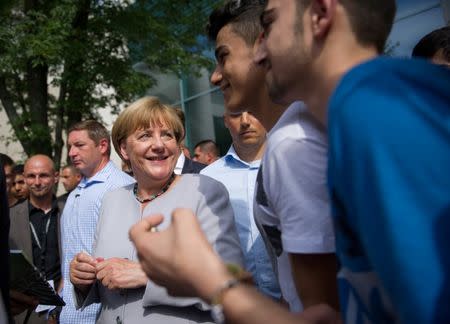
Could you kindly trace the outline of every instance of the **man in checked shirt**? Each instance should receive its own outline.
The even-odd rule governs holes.
[[[100,304],[93,304],[81,310],[76,310],[73,298],[72,286],[69,276],[69,268],[70,262],[76,254],[82,251],[91,253],[99,213],[103,196],[108,191],[133,183],[134,179],[115,166],[110,160],[110,135],[103,125],[93,120],[88,120],[77,123],[70,128],[68,134],[68,153],[72,163],[80,172],[83,177],[78,185],[70,194],[67,200],[61,221],[62,259],[62,273],[64,284],[62,291],[63,298],[66,303],[60,315],[60,323],[86,324],[95,323],[96,316],[100,308]]]

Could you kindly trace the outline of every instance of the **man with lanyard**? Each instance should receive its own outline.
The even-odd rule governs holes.
[[[64,205],[57,202],[53,192],[55,184],[58,182],[58,174],[55,170],[53,162],[47,155],[34,155],[26,161],[24,168],[24,174],[25,180],[30,192],[29,200],[28,199],[10,209],[10,216],[12,220],[10,231],[10,247],[13,249],[20,249],[33,260],[34,265],[44,274],[47,280],[52,281],[56,288],[61,278],[59,244],[59,218],[62,212]],[[34,312],[27,323],[46,323],[46,316],[38,316]],[[22,305],[23,311],[28,308],[30,313],[35,303],[23,301]],[[23,312],[20,316],[24,316]]]
[[[110,160],[110,135],[104,126],[95,120],[86,120],[71,126],[68,132],[68,154],[73,165],[79,170],[83,177],[77,187],[72,191],[67,199],[65,209],[61,219],[61,238],[63,255],[62,262],[63,289],[62,294],[66,305],[61,312],[60,323],[84,324],[95,323],[100,304],[93,304],[81,310],[76,310],[73,298],[73,288],[69,276],[69,265],[75,255],[82,251],[91,254],[98,217],[100,212],[102,198],[105,193],[116,188],[133,183],[134,179],[116,167]]]

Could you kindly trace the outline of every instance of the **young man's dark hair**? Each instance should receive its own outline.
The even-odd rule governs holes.
[[[390,33],[394,20],[396,9],[396,4],[395,0],[339,0],[348,13],[352,31],[361,45],[370,46],[375,45],[377,50],[380,54],[383,52],[386,41]],[[297,11],[299,14],[299,18],[303,16],[304,10],[311,2],[311,0],[301,0],[297,2]]]
[[[430,59],[440,52],[442,56],[446,61],[450,62],[450,25],[442,28],[435,30],[428,34],[423,37],[417,44],[414,48],[412,54],[413,57],[420,57]]]
[[[226,25],[231,24],[233,31],[244,39],[245,42],[249,45],[253,45],[255,42],[262,29],[260,25],[260,16],[264,9],[266,2],[265,0],[234,0],[226,2],[225,5],[213,11],[209,18],[209,21],[206,28],[208,36],[211,41],[215,41],[220,30]]]
[[[23,174],[24,170],[24,164],[18,164],[13,167],[12,172],[14,175],[18,175]]]
[[[387,39],[391,31],[394,20],[396,9],[396,4],[395,0],[341,0],[342,5],[347,9],[350,16],[350,20],[351,26],[359,42],[363,45],[370,45],[374,44],[376,46],[378,53],[382,53]]]

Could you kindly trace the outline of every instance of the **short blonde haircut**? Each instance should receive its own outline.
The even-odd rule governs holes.
[[[140,99],[134,102],[121,112],[114,124],[112,130],[112,141],[115,149],[119,156],[125,161],[125,160],[121,153],[120,148],[121,143],[130,135],[139,129],[145,129],[151,126],[164,125],[174,132],[175,139],[179,145],[184,137],[183,125],[174,108],[168,105],[161,103],[158,97],[148,96]]]

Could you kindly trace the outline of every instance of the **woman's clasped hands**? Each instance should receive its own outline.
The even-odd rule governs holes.
[[[101,284],[109,289],[130,289],[145,286],[148,280],[139,263],[125,258],[111,258],[107,259],[101,258],[95,258],[84,252],[79,252],[70,263],[70,279],[73,285],[80,291],[86,294],[92,285],[98,280]]]

